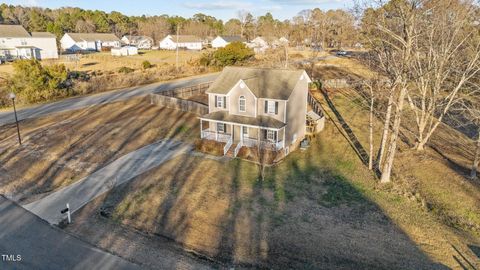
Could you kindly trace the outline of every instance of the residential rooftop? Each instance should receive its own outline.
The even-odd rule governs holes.
[[[225,67],[219,76],[208,89],[207,93],[227,94],[240,80],[243,80],[247,86],[257,98],[266,98],[284,100],[288,100],[291,94],[301,77],[306,72],[302,70],[274,69],[260,68],[234,67]]]

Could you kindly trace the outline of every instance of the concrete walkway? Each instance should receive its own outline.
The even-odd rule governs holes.
[[[58,224],[61,220],[65,218],[65,214],[61,214],[60,210],[65,208],[66,203],[69,203],[72,213],[79,209],[92,200],[116,186],[126,182],[139,175],[161,164],[174,157],[191,150],[191,146],[188,144],[167,140],[146,146],[123,156],[99,170],[75,183],[56,191],[41,199],[23,206],[25,208],[52,224]]]

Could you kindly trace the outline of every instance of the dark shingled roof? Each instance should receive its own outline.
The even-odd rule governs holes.
[[[254,94],[258,98],[266,98],[284,100],[288,100],[288,99],[302,75],[304,74],[305,70],[268,69],[262,68],[229,67],[225,67],[219,76],[209,88],[206,93],[226,94],[241,80],[243,80],[247,86]]]
[[[210,113],[202,116],[201,118],[204,119],[214,120],[218,121],[234,123],[239,123],[247,125],[270,128],[279,129],[285,126],[285,123],[270,117],[266,116],[249,117],[245,116],[235,115],[229,114],[228,111],[218,111],[216,112]]]
[[[242,42],[246,42],[246,41],[243,37],[239,36],[219,36],[227,42],[236,42],[234,41]]]

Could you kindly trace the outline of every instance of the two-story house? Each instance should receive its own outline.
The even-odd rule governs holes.
[[[254,147],[258,146],[277,151],[284,151],[285,155],[298,146],[305,136],[306,123],[308,84],[312,81],[304,70],[292,70],[234,67],[226,67],[206,92],[208,96],[209,113],[200,117],[201,133],[201,139],[213,140],[225,143],[224,154],[232,147],[235,147],[235,157],[241,147]]]
[[[54,59],[58,58],[58,53],[56,39],[55,35],[45,32],[28,32],[20,25],[0,25],[0,57],[7,60],[20,59]]]

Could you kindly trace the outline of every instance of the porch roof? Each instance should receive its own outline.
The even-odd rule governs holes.
[[[261,127],[279,129],[285,126],[286,124],[282,122],[271,117],[265,116],[250,117],[237,115],[232,115],[225,111],[219,111],[211,113],[202,116],[201,119],[212,120],[231,123],[235,124]]]

